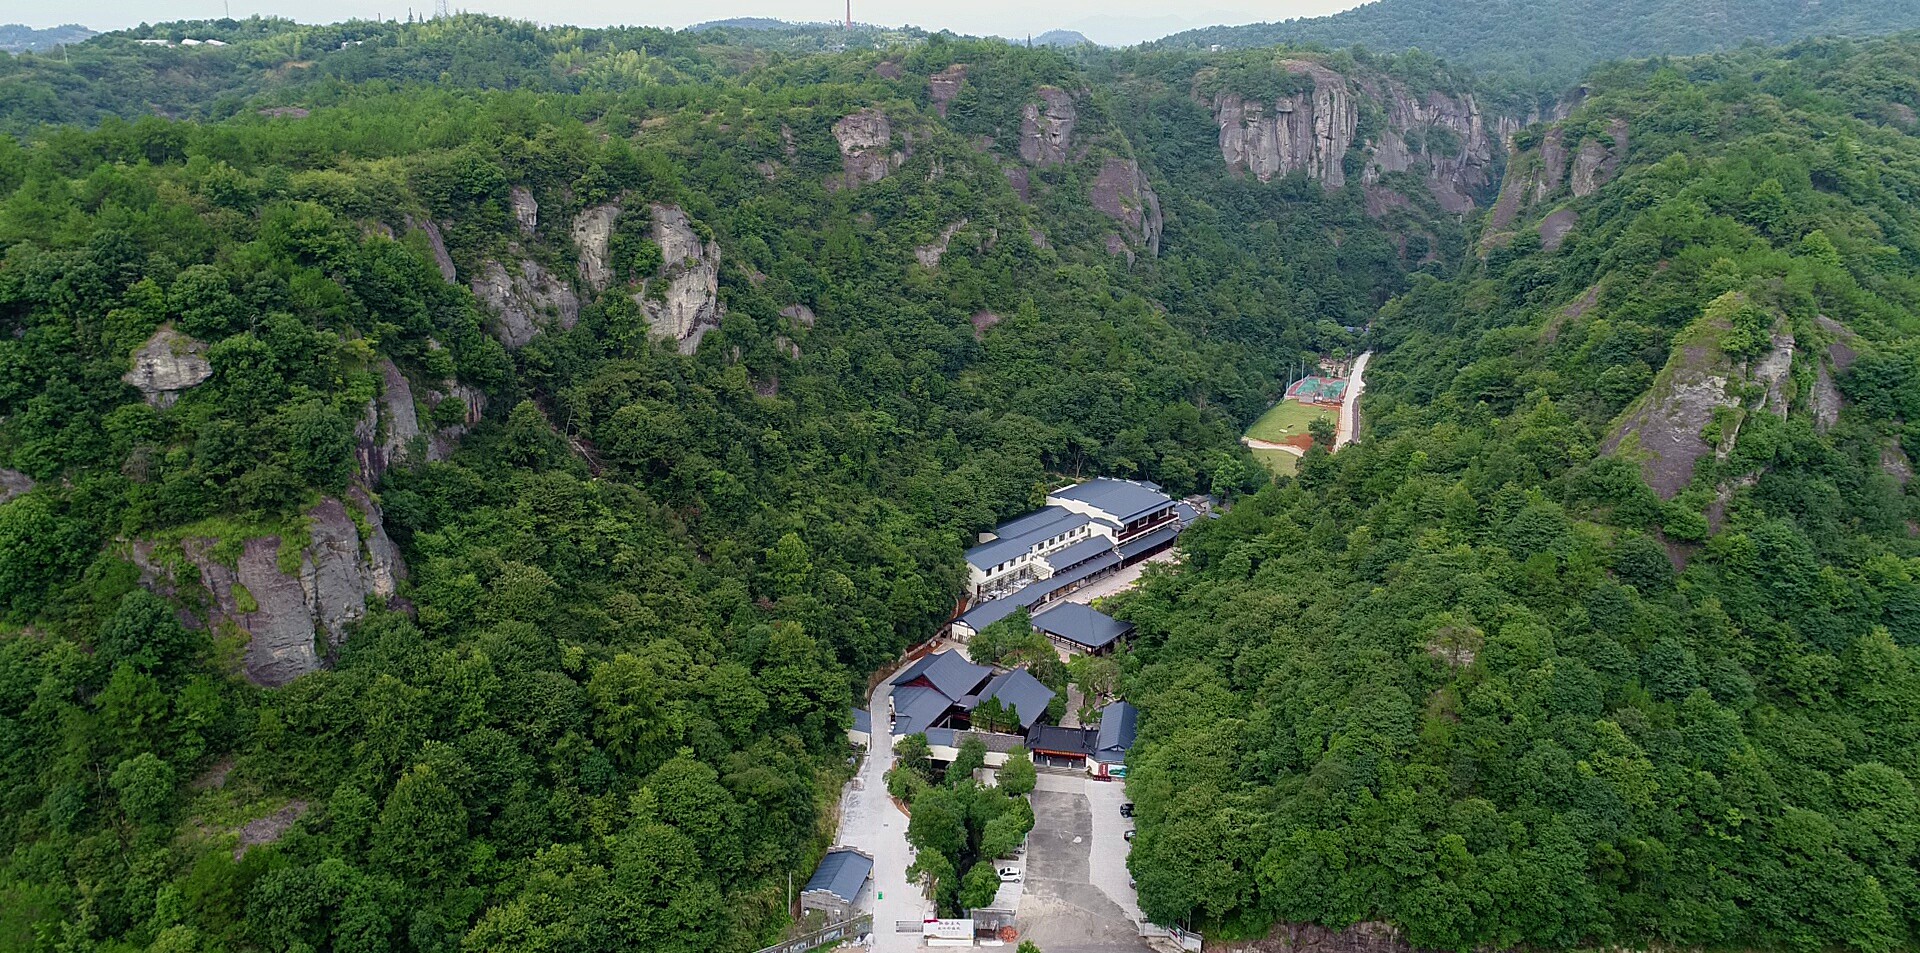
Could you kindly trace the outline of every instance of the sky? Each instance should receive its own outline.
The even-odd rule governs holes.
[[[887,25],[910,25],[965,34],[1019,37],[1058,28],[1076,29],[1099,43],[1128,44],[1198,26],[1242,23],[1322,15],[1357,5],[1360,0],[1199,0],[1189,5],[1158,0],[923,0],[853,0],[853,15],[857,21]],[[0,0],[0,23],[17,20],[39,28],[73,21],[96,30],[118,29],[146,22],[258,14],[283,16],[304,22],[327,22],[355,18],[405,18],[410,3],[417,13],[430,10],[435,0],[63,0],[59,3]],[[844,0],[646,0],[629,4],[590,0],[449,0],[451,7],[552,24],[599,26],[618,24],[681,27],[712,19],[755,16],[801,21],[838,20],[845,14]]]

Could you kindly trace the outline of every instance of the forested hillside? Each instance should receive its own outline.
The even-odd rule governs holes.
[[[1376,0],[1331,16],[1228,27],[1218,26],[1186,31],[1156,42],[1160,47],[1204,49],[1216,44],[1232,50],[1283,44],[1314,44],[1330,48],[1358,45],[1377,51],[1421,50],[1482,71],[1504,84],[1524,89],[1560,89],[1575,82],[1586,69],[1607,60],[1631,57],[1692,54],[1731,49],[1746,43],[1783,43],[1803,38],[1836,35],[1867,37],[1920,28],[1920,7],[1902,0],[1635,0],[1599,5],[1568,0]]]
[[[908,32],[814,53],[815,32],[551,28],[467,15],[416,23],[177,22],[0,61],[0,814],[0,950],[752,950],[789,925],[784,892],[828,847],[850,709],[871,673],[949,618],[963,589],[962,546],[1064,478],[1126,475],[1238,503],[1119,610],[1140,627],[1123,689],[1144,711],[1129,784],[1141,814],[1132,863],[1147,914],[1229,935],[1380,920],[1428,948],[1646,946],[1893,950],[1920,943],[1920,684],[1920,510],[1913,493],[1920,295],[1920,40],[1838,41],[1605,68],[1565,100],[1480,83],[1423,53],[1036,49]],[[1377,348],[1362,440],[1274,487],[1235,439],[1305,361]]]
[[[1160,191],[1108,93],[1059,53],[943,39],[891,52],[796,58],[659,31],[564,31],[465,17],[419,24],[306,27],[271,21],[165,25],[161,36],[230,38],[227,48],[141,46],[110,36],[62,60],[10,60],[0,157],[0,753],[0,946],[8,949],[369,950],[751,949],[779,934],[788,874],[804,880],[832,836],[829,811],[846,770],[848,709],[869,672],[946,619],[961,589],[961,544],[1065,475],[1150,477],[1178,493],[1251,489],[1260,477],[1234,438],[1304,355],[1356,344],[1350,332],[1404,284],[1406,265],[1355,194],[1300,180],[1261,204],[1271,216],[1250,239],[1232,216],[1183,221],[1201,197]],[[1222,161],[1194,182],[1235,180]]]
[[[1280,921],[1329,927],[1383,922],[1415,946],[1435,949],[1628,947],[1897,950],[1920,944],[1920,666],[1920,513],[1910,456],[1920,450],[1920,281],[1919,39],[1903,38],[1620,66],[1590,77],[1590,95],[1567,119],[1518,133],[1499,202],[1482,221],[1481,254],[1447,278],[1424,277],[1380,313],[1363,440],[1333,456],[1311,452],[1297,481],[1269,488],[1188,537],[1183,569],[1155,576],[1122,610],[1142,633],[1129,685],[1144,714],[1128,782],[1141,822],[1131,862],[1147,915],[1244,937]]]

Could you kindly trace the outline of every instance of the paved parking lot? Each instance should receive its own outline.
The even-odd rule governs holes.
[[[1128,881],[1125,859],[1129,845],[1122,835],[1132,824],[1117,813],[1125,795],[1119,783],[1093,781],[1085,777],[1042,774],[1031,797],[1037,822],[1028,842],[1025,891],[1019,909],[1020,934],[1050,953],[1144,953],[1150,948],[1139,938],[1136,925],[1137,901]]]

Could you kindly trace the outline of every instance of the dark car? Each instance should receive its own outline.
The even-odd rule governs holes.
[[[1131,802],[1124,802],[1120,808],[1120,814],[1124,817],[1130,817],[1134,816],[1134,804]]]
[[[1130,841],[1134,839],[1136,832],[1134,829],[1128,829],[1123,836],[1125,840]]]

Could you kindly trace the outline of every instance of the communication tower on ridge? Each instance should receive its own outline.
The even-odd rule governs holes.
[[[844,29],[851,30],[851,0],[847,0],[846,7],[846,12],[844,24]]]

